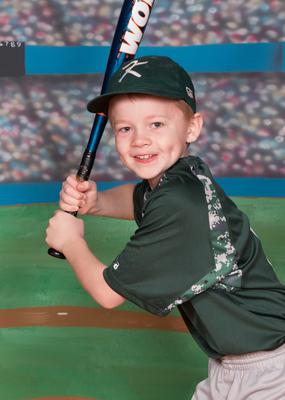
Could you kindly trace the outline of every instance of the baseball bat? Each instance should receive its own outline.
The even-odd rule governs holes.
[[[110,50],[101,91],[101,95],[106,92],[110,78],[123,63],[134,58],[143,36],[155,0],[124,0]],[[88,180],[93,166],[99,144],[107,122],[107,116],[100,114],[96,114],[92,126],[88,143],[83,155],[77,174],[77,181],[83,181]],[[65,258],[64,254],[52,248],[48,248],[48,254],[55,257],[63,259]],[[70,212],[71,215],[77,216],[77,212]]]

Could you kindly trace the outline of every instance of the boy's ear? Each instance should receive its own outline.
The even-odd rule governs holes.
[[[201,132],[201,131],[203,124],[203,118],[201,114],[199,113],[195,113],[191,119],[190,118],[187,134],[187,143],[189,144],[197,140]]]

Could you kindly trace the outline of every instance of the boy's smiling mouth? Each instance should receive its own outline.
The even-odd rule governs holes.
[[[137,161],[142,162],[147,162],[152,160],[158,155],[156,154],[143,154],[141,155],[135,155],[134,157]]]

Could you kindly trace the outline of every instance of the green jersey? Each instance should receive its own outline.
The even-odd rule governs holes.
[[[104,272],[105,279],[111,288],[144,309],[160,316],[167,315],[176,305],[192,335],[205,352],[212,358],[218,358],[222,356],[274,349],[285,343],[285,288],[279,281],[264,253],[259,239],[250,227],[248,219],[226,195],[213,178],[207,165],[200,158],[189,156],[178,160],[162,177],[158,185],[152,191],[145,180],[136,186],[134,193],[134,204],[135,216],[138,228],[122,252]]]

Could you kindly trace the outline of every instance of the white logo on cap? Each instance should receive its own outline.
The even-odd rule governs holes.
[[[124,67],[123,68],[125,71],[121,78],[120,78],[118,82],[121,83],[121,82],[125,77],[126,75],[130,74],[136,77],[140,78],[142,75],[133,69],[136,68],[134,67],[141,65],[149,63],[147,62],[149,61],[141,62],[137,61],[139,60],[134,60],[132,61]]]
[[[193,91],[188,87],[186,87],[186,91],[188,96],[193,99],[194,98]]]
[[[113,265],[113,269],[116,270],[117,270],[119,266],[119,262],[117,260]]]

